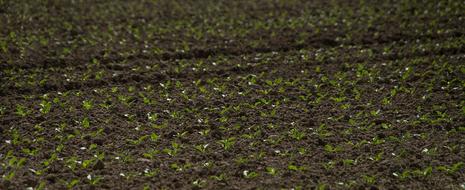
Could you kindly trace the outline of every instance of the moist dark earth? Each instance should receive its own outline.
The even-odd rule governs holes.
[[[62,1],[42,0],[16,1],[0,0],[0,189],[336,189],[465,189],[465,2],[460,0],[375,0],[371,1],[335,0],[269,0],[235,1],[212,0],[190,1],[158,0],[111,1],[107,0],[91,1],[78,0]]]

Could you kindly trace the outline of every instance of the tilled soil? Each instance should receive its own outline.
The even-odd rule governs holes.
[[[465,189],[465,3],[458,1],[278,1],[266,0],[244,1],[78,1],[34,1],[0,1],[0,189],[332,189]]]

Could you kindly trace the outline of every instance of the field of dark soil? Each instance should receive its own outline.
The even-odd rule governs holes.
[[[30,0],[26,1],[0,0],[0,189],[284,189],[465,189],[465,2],[461,0],[202,0],[197,1],[179,0]]]

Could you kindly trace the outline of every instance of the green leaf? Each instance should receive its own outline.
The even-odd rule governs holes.
[[[155,142],[156,141],[160,138],[159,137],[156,133],[152,133],[150,136],[150,139]]]
[[[84,99],[83,104],[84,109],[88,110],[92,109],[93,104],[91,100],[85,100]]]
[[[73,179],[72,181],[68,183],[67,188],[70,189],[72,188],[80,182],[80,180],[78,179]]]
[[[277,172],[275,168],[271,167],[266,167],[266,170],[268,174],[272,175],[276,175]]]
[[[90,126],[90,122],[88,118],[86,118],[88,117],[84,118],[82,122],[82,126],[85,128],[89,128]]]

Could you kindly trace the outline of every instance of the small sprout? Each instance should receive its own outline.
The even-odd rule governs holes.
[[[450,174],[453,174],[459,171],[463,168],[465,164],[463,162],[460,162],[456,163],[451,166],[439,166],[435,168],[440,171],[444,171]]]
[[[383,129],[387,129],[391,128],[391,124],[383,123],[382,122],[381,126]]]
[[[318,190],[323,190],[328,189],[326,184],[323,183],[319,183],[316,188]]]
[[[300,140],[304,138],[306,134],[304,134],[306,133],[298,130],[299,129],[294,128],[290,130],[289,133],[291,137],[297,140]]]
[[[25,106],[21,105],[17,105],[16,107],[16,111],[15,113],[20,116],[23,117],[27,116],[29,113],[29,112]]]
[[[103,178],[98,176],[92,176],[90,173],[88,176],[87,174],[87,178],[89,181],[90,185],[94,186],[98,184]]]
[[[81,103],[83,103],[83,106],[85,110],[89,110],[92,109],[93,105],[93,104],[92,100],[85,100]]]
[[[323,164],[323,165],[326,170],[330,170],[334,168],[335,164],[335,162],[331,161],[328,162]]]
[[[6,181],[11,181],[14,177],[16,175],[15,171],[11,171],[6,174],[2,175],[2,178]]]
[[[159,151],[154,149],[152,149],[148,151],[144,153],[143,152],[143,156],[146,158],[151,159],[155,158],[155,155],[159,153]],[[114,159],[119,159],[119,157],[118,157]]]
[[[195,180],[192,184],[196,187],[201,188],[205,186],[206,184],[206,180],[200,179]]]
[[[87,117],[83,119],[81,123],[83,128],[89,128],[90,126],[90,122],[88,118]]]
[[[342,161],[344,166],[350,166],[355,164],[357,162],[355,160],[349,159],[345,159]]]
[[[210,130],[211,129],[206,129],[199,132],[199,134],[203,136],[205,136],[209,134]]]
[[[196,144],[195,149],[202,153],[205,153],[206,152],[206,148],[210,145],[209,144],[206,144],[202,145],[197,145]]]
[[[248,179],[254,178],[258,176],[258,173],[252,171],[252,172],[248,170],[244,170],[243,172],[243,176]]]
[[[340,103],[346,100],[346,97],[331,97],[330,99],[337,103]]]
[[[69,182],[66,182],[66,185],[68,189],[71,189],[77,185],[80,181],[79,179],[74,179]]]
[[[149,112],[150,113],[147,113],[148,120],[152,122],[153,122],[157,121],[158,117],[158,114],[157,113],[153,113]]]
[[[373,185],[376,181],[376,176],[363,175],[363,179],[365,182],[366,183],[370,185]]]
[[[163,149],[163,152],[171,156],[173,156],[177,155],[177,154],[180,149],[180,145],[175,142],[172,142],[172,149],[167,148]]]
[[[40,181],[40,182],[36,187],[35,189],[38,190],[43,190],[47,188],[45,188],[46,186],[46,182],[44,181]]]
[[[89,148],[87,149],[92,150],[97,148],[97,144],[92,143],[89,147]]]
[[[155,142],[156,141],[160,138],[159,137],[156,133],[152,133],[150,136],[151,141]]]
[[[223,174],[210,176],[210,178],[218,181],[224,181],[226,179],[226,175],[222,173]]]
[[[335,147],[330,144],[328,144],[324,146],[324,150],[328,152],[333,153],[338,152],[342,150],[340,147]]]
[[[6,108],[2,106],[0,108],[0,116],[3,116],[5,114],[6,110]],[[463,110],[465,111],[465,109]],[[465,107],[464,106],[464,108],[465,108]],[[464,112],[464,113],[465,113],[465,112]]]
[[[235,139],[236,138],[232,137],[227,139],[221,140],[218,142],[224,149],[225,150],[229,150],[235,143]]]
[[[81,165],[82,165],[82,168],[86,169],[84,168],[89,168],[89,167],[93,162],[93,160],[91,159],[87,159],[89,160],[84,160]]]
[[[383,158],[384,152],[379,152],[378,155],[377,153],[373,159],[375,161],[379,161]]]
[[[275,168],[271,167],[266,167],[266,170],[268,174],[273,175],[273,176],[277,174],[277,170]]]
[[[415,175],[420,176],[426,176],[431,175],[433,171],[433,167],[431,166],[429,166],[423,170],[416,170],[414,171]]]
[[[371,116],[378,116],[380,112],[380,110],[374,110],[370,111]]]
[[[50,102],[43,100],[42,101],[40,104],[40,111],[42,114],[46,114],[50,112],[51,108],[51,102]]]

